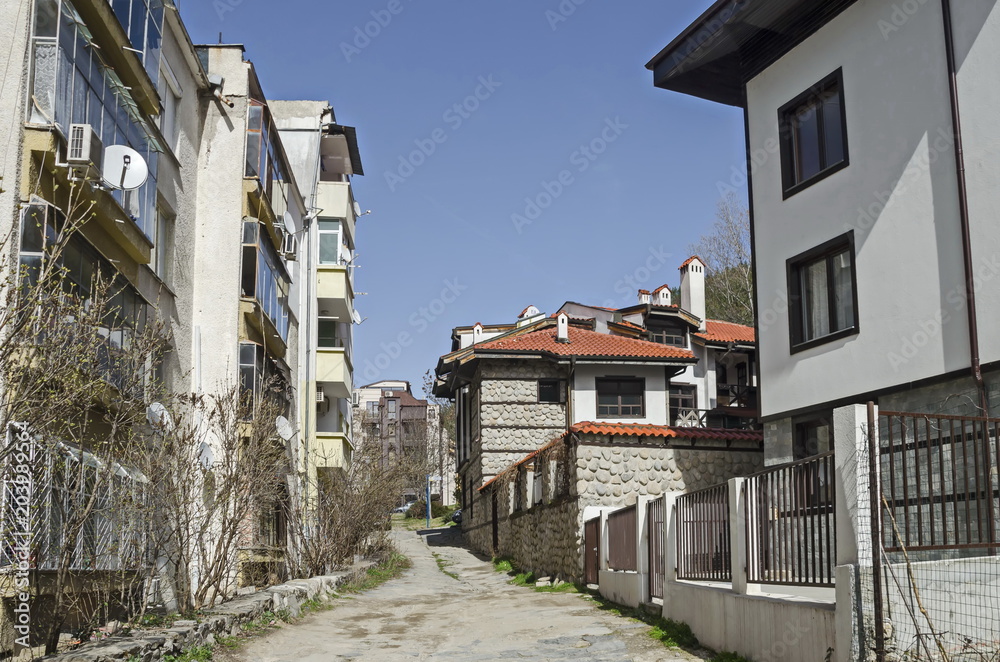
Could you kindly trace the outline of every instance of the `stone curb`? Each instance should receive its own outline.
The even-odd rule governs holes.
[[[339,587],[360,577],[376,563],[367,562],[355,570],[326,576],[294,580],[247,595],[238,597],[206,610],[202,622],[176,621],[174,627],[162,630],[137,630],[127,636],[113,637],[85,645],[74,651],[40,658],[48,662],[108,662],[135,659],[145,662],[157,662],[166,655],[176,655],[191,647],[214,644],[219,637],[238,635],[242,624],[254,620],[267,611],[287,610],[292,617],[300,617],[302,604],[309,600],[317,598],[325,602],[332,598]]]

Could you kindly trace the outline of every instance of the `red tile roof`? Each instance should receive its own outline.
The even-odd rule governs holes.
[[[490,350],[529,352],[544,352],[560,356],[671,359],[690,361],[696,360],[694,354],[688,350],[620,336],[615,336],[573,327],[568,328],[569,342],[561,343],[556,341],[557,329],[548,327],[521,335],[484,342],[476,346],[477,351]]]
[[[514,463],[483,484],[478,490],[482,491],[498,480],[502,476],[531,461],[542,453],[556,446],[564,440],[569,433],[567,432],[561,434],[537,450],[530,453],[520,460]]]
[[[650,293],[649,291],[644,289],[640,289],[639,291],[638,289],[638,294],[643,295],[650,295]]]
[[[735,441],[763,442],[763,431],[737,430],[707,428],[662,426],[639,424],[583,422],[572,425],[570,429],[573,433],[586,434],[598,434],[614,436],[637,436],[702,440]]]
[[[625,320],[618,322],[610,322],[613,324],[630,328],[641,331],[645,331],[645,329],[641,326]]]
[[[716,342],[755,343],[755,333],[753,328],[738,324],[716,320],[706,320],[706,331],[695,333],[697,337],[710,342]]]
[[[669,285],[664,284],[654,290],[653,293],[655,294],[665,289],[669,289]]]
[[[687,259],[679,268],[679,270],[682,270],[694,261],[697,260],[704,264],[704,260],[702,260],[699,256],[695,255]]]

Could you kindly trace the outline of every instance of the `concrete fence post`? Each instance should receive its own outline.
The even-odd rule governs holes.
[[[664,558],[663,587],[662,591],[663,597],[663,617],[667,616],[667,609],[671,596],[671,587],[676,578],[678,560],[677,555],[677,527],[676,502],[679,493],[664,493],[664,512],[663,541]]]
[[[732,590],[739,595],[748,593],[747,570],[747,553],[746,500],[742,489],[747,479],[740,477],[728,480],[729,496],[730,559],[731,564]]]
[[[869,458],[868,413],[865,405],[854,405],[836,409],[833,414],[836,527],[836,661],[841,662],[864,659],[864,631],[860,625],[866,612],[871,613],[871,596],[861,590],[860,573],[870,573],[875,552],[872,527],[870,491],[872,479],[878,494],[878,475],[870,476]],[[874,430],[876,446],[878,429],[877,423]],[[879,412],[875,409],[875,422]]]
[[[636,503],[636,568],[639,584],[638,593],[640,604],[651,602],[648,588],[649,558],[648,548],[649,542],[647,532],[647,507],[652,498],[648,496],[639,496]]]

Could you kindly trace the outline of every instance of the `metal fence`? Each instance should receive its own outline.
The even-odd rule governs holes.
[[[746,532],[747,536],[747,580],[752,583],[790,585],[833,586],[836,550],[835,477],[834,457],[832,452],[777,467],[748,478],[744,484],[744,496],[747,506]]]
[[[732,581],[729,491],[728,483],[721,485],[680,496],[676,501],[677,515],[677,577],[683,580],[710,581]]]
[[[1000,422],[996,419],[916,414],[882,411],[880,415],[879,446],[878,459],[883,497],[882,524],[884,549],[888,552],[930,550],[990,548],[998,544],[996,479]]]
[[[664,571],[665,563],[664,536],[665,508],[665,501],[662,497],[648,503],[646,521],[647,531],[648,569],[648,587],[649,595],[654,598],[663,598]]]
[[[616,511],[608,516],[608,566],[610,570],[625,571],[637,571],[637,508],[635,504],[626,508]]]

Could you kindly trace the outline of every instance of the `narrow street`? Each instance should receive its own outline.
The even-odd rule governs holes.
[[[436,529],[422,536],[414,532],[398,530],[394,533],[399,549],[413,561],[413,567],[400,578],[353,599],[339,600],[333,610],[312,615],[295,625],[286,626],[251,643],[226,659],[256,662],[350,660],[380,662],[391,660],[459,660],[478,661],[505,660],[578,660],[590,662],[652,662],[662,660],[699,660],[685,651],[669,650],[647,635],[649,626],[599,610],[592,602],[577,594],[543,593],[507,584],[508,576],[494,571],[491,564],[462,547],[457,529]],[[438,558],[453,575],[456,579],[439,569]]]

